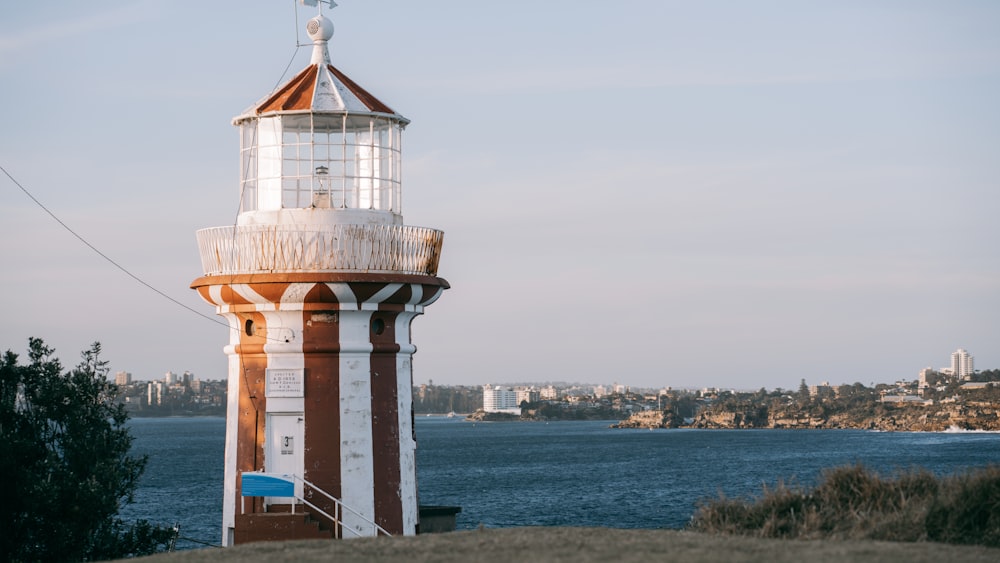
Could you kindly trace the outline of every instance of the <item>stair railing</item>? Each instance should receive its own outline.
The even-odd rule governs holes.
[[[269,480],[275,480],[289,482],[293,484],[298,482],[303,484],[301,496],[295,491],[296,487],[276,489],[265,496],[290,496],[294,499],[291,508],[292,514],[296,513],[294,500],[298,500],[328,520],[333,523],[333,531],[335,538],[342,539],[345,528],[357,537],[363,537],[362,533],[350,527],[345,527],[342,520],[345,510],[373,527],[376,532],[376,536],[380,535],[391,536],[391,534],[373,520],[356,510],[352,508],[314,484],[297,475],[281,474],[268,474],[254,471],[253,475],[267,478]],[[334,515],[331,515],[305,498],[305,486],[325,497],[334,503]],[[251,491],[243,490],[243,496],[261,496]],[[245,510],[241,507],[241,514]],[[251,474],[249,471],[244,474]]]
[[[374,527],[376,531],[376,536],[380,535],[391,536],[391,534],[373,520],[356,510],[352,508],[314,484],[296,475],[291,475],[294,480],[303,484],[303,493],[301,497],[295,496],[306,505],[315,510],[333,522],[337,530],[341,530],[345,529],[342,519],[345,511],[359,518],[364,522]],[[332,517],[312,503],[305,499],[305,485],[333,502],[338,518]],[[349,527],[345,527],[356,536],[362,537],[361,532]],[[338,534],[335,532],[336,537],[342,537],[342,533]]]

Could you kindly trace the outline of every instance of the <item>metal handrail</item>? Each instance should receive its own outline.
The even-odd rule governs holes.
[[[387,536],[391,536],[391,534],[373,520],[364,515],[352,508],[314,484],[297,475],[290,475],[294,480],[306,485],[335,503],[337,510],[342,517],[345,510],[360,518],[366,523],[372,525],[378,533]],[[342,520],[331,516],[304,498],[304,491],[302,497],[296,496],[301,501],[308,506],[316,510],[321,514],[333,522],[342,530],[344,527]],[[347,528],[353,533],[361,538],[361,534],[355,530]]]

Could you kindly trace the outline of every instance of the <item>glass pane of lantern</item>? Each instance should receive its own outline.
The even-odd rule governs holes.
[[[272,210],[281,208],[281,127],[280,118],[259,119],[258,132],[259,160],[258,165],[258,210]]]

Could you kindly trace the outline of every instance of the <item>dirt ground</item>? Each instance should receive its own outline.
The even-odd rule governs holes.
[[[810,541],[762,539],[718,536],[671,530],[630,530],[599,528],[556,528],[534,527],[477,530],[407,537],[354,539],[335,541],[304,541],[249,544],[224,549],[212,548],[161,554],[136,560],[145,563],[256,563],[339,561],[393,563],[537,561],[579,563],[613,561],[650,563],[659,561],[708,562],[751,562],[772,563],[808,561],[812,563],[839,562],[894,562],[919,563],[1000,562],[1000,548],[929,543],[906,543],[859,541]]]

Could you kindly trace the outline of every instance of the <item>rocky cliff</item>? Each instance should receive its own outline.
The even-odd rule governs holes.
[[[646,411],[635,414],[613,426],[619,428],[695,428],[718,429],[767,428],[833,429],[844,428],[890,431],[942,431],[951,429],[1000,431],[1000,404],[984,402],[970,402],[962,404],[953,403],[924,406],[877,404],[866,410],[837,411],[832,409],[819,409],[826,412],[816,413],[793,407],[773,409],[767,407],[729,408],[713,405],[702,410],[693,420],[683,421],[670,414],[656,411]]]

